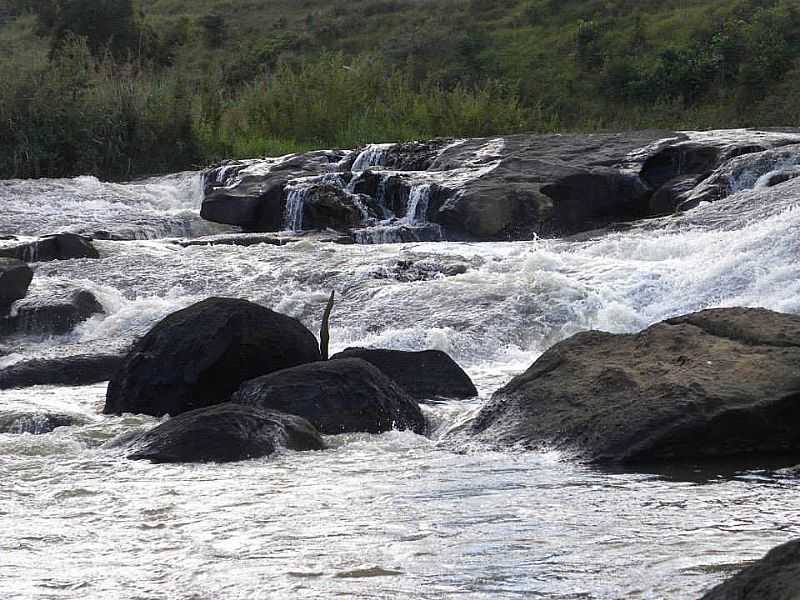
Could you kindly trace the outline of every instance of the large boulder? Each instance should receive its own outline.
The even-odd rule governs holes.
[[[0,335],[28,334],[41,335],[63,335],[73,330],[76,326],[94,315],[103,313],[104,309],[95,296],[90,291],[79,289],[55,290],[55,297],[47,297],[27,298],[16,306],[14,314],[0,319]]]
[[[159,463],[216,461],[221,462],[242,460],[267,456],[282,448],[299,451],[324,449],[324,444],[319,434],[310,423],[300,417],[261,410],[237,404],[226,403],[215,406],[190,411],[170,419],[132,440],[133,451],[127,457],[136,460],[148,460]]]
[[[20,388],[38,385],[85,385],[110,380],[122,363],[123,357],[118,355],[77,355],[73,356],[45,359],[33,359],[16,363],[0,370],[0,389]]]
[[[614,134],[568,135],[533,135],[525,134],[469,140],[447,147],[430,167],[430,171],[455,172],[454,184],[466,178],[459,192],[442,205],[433,220],[455,231],[461,231],[480,239],[528,238],[535,234],[568,234],[599,227],[616,220],[630,220],[646,215],[648,199],[653,190],[636,173],[637,162],[630,155],[663,139],[678,139],[682,135],[665,131],[655,130]],[[441,186],[452,186],[445,177]],[[467,165],[472,173],[460,173]]]
[[[472,430],[483,440],[496,444],[565,450],[589,461],[637,463],[697,460],[736,456],[784,455],[800,452],[800,316],[777,313],[762,309],[733,308],[709,310],[667,320],[634,335],[617,335],[596,331],[582,332],[550,348],[526,371],[497,392],[476,418]]]
[[[701,600],[797,600],[800,596],[800,540],[796,540],[774,548],[768,554],[733,577],[713,589],[703,596]]]
[[[22,298],[26,295],[34,273],[26,263],[16,259],[0,257],[0,312],[4,312],[10,304]]]
[[[429,350],[416,352],[382,349],[349,348],[333,356],[331,360],[347,358],[355,358],[365,360],[381,370],[384,374],[397,383],[411,396],[416,399],[430,399],[440,397],[463,399],[477,396],[478,392],[469,377],[451,357],[439,350]]]
[[[380,433],[395,429],[404,430],[408,429],[421,434],[426,432],[426,423],[418,405],[394,382],[368,362],[358,359],[342,359],[308,364],[274,373],[244,383],[232,397],[233,401],[267,410],[273,410],[301,416],[309,421],[323,434],[336,434],[352,432]]]
[[[93,245],[91,239],[74,233],[59,233],[41,237],[32,241],[0,246],[0,257],[6,257],[31,262],[38,262],[87,258],[95,259],[99,257],[99,253]]]
[[[268,373],[321,359],[316,337],[297,320],[244,300],[228,298],[209,298],[168,316],[157,324],[131,349],[108,387],[104,412],[117,414],[125,412],[174,416],[187,411],[225,402],[242,382]]]

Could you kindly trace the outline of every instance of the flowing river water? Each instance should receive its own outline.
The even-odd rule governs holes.
[[[799,471],[759,465],[754,471],[710,467],[638,472],[597,470],[554,453],[493,452],[457,434],[491,392],[530,365],[548,346],[582,329],[634,332],[667,317],[715,306],[759,306],[800,314],[800,178],[768,189],[744,189],[726,199],[681,215],[648,221],[621,231],[565,239],[507,243],[447,243],[336,246],[312,235],[285,246],[180,246],[173,240],[227,231],[198,218],[201,189],[198,174],[185,173],[126,184],[104,184],[92,178],[0,182],[0,233],[29,237],[60,230],[107,233],[127,241],[97,241],[101,259],[37,263],[30,295],[45,300],[53,290],[72,286],[92,291],[106,309],[65,336],[12,338],[1,343],[0,368],[28,358],[121,351],[162,317],[209,295],[244,297],[295,317],[316,331],[331,288],[339,293],[331,323],[333,352],[352,345],[447,351],[469,372],[481,392],[481,399],[427,405],[424,410],[436,426],[430,439],[405,432],[330,437],[325,452],[292,453],[232,464],[156,465],[131,461],[105,443],[119,434],[157,422],[148,416],[100,416],[106,384],[77,387],[38,387],[0,392],[0,409],[82,414],[88,422],[44,435],[0,433],[0,598],[227,599],[282,598],[692,598],[779,543],[800,536]]]

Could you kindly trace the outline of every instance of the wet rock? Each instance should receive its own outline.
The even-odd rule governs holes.
[[[263,244],[278,246],[282,246],[295,240],[282,238],[278,238],[260,233],[249,233],[247,234],[226,234],[196,238],[188,240],[181,240],[177,242],[181,247],[206,246],[229,245],[240,246],[249,246]]]
[[[320,359],[317,339],[299,321],[244,300],[228,298],[210,298],[168,316],[153,327],[129,352],[109,386],[104,410],[107,414],[129,412],[161,416],[165,414],[176,415],[194,409],[225,402],[242,382],[269,373]]]
[[[383,160],[383,168],[400,171],[421,171],[428,170],[439,156],[442,150],[452,142],[449,138],[429,141],[419,141],[395,144],[388,149]]]
[[[28,434],[39,435],[50,433],[58,427],[82,425],[89,423],[89,419],[80,415],[76,415],[40,412],[14,411],[2,411],[0,415],[0,433],[7,434]]]
[[[116,355],[79,355],[67,357],[44,359],[34,359],[16,363],[0,370],[0,389],[20,388],[38,385],[85,385],[110,380],[115,373],[122,361],[123,357]]]
[[[341,229],[363,225],[354,238],[360,243],[407,241],[396,236],[373,231],[403,225],[438,224],[444,229],[437,239],[498,240],[569,235],[662,214],[696,205],[692,183],[706,179],[722,165],[739,157],[766,153],[800,141],[799,131],[753,131],[747,130],[683,133],[655,130],[610,134],[533,135],[524,134],[450,142],[443,140],[372,146],[337,163],[313,154],[271,161],[252,162],[240,167],[222,166],[224,185],[212,186],[205,197],[209,207],[225,195],[241,199],[224,206],[254,214],[223,221],[265,230],[278,229],[283,223],[288,188],[313,189],[313,185],[333,186],[338,192],[321,186],[319,198],[305,208],[308,214],[317,203],[321,214],[304,219],[304,228],[332,226]],[[359,216],[347,200],[351,191],[360,196],[358,203],[368,209]],[[718,196],[722,188],[710,186],[707,192]],[[373,219],[390,222],[376,226]],[[417,202],[424,188],[424,203]],[[284,166],[294,160],[295,168]],[[414,206],[414,215],[405,214]]]
[[[635,168],[625,163],[631,153],[664,138],[679,136],[671,132],[646,131],[619,134],[574,135],[518,135],[470,140],[447,148],[431,167],[432,171],[456,170],[467,165],[478,175],[465,182],[460,192],[444,202],[433,219],[448,228],[466,233],[479,239],[509,239],[528,238],[535,234],[568,234],[599,227],[616,220],[630,220],[646,215],[647,201],[653,190],[638,175]]]
[[[7,257],[29,262],[40,262],[56,260],[64,260],[84,258],[99,259],[99,254],[89,238],[71,233],[60,233],[41,237],[36,240],[19,244],[7,245],[0,247],[0,257]]]
[[[251,231],[278,231],[284,229],[285,189],[290,180],[331,172],[342,155],[324,151],[319,151],[268,161],[246,161],[239,163],[229,163],[208,171],[204,175],[205,196],[201,208],[201,217],[209,221],[240,226]]]
[[[648,212],[651,216],[671,214],[675,212],[686,200],[697,184],[697,176],[693,175],[685,175],[676,177],[662,185],[650,199]]]
[[[222,462],[243,460],[267,456],[282,448],[299,451],[324,449],[324,444],[319,434],[310,423],[299,417],[268,411],[263,411],[243,405],[226,403],[186,412],[161,424],[131,441],[135,450],[127,457],[136,460],[149,460],[156,463],[199,462],[215,461]]]
[[[0,258],[0,313],[6,312],[8,307],[14,302],[25,297],[33,277],[33,272],[27,264],[16,259],[6,258]]]
[[[357,226],[366,216],[358,206],[358,197],[348,193],[344,190],[331,184],[324,184],[314,187],[308,192],[305,199],[304,216],[304,225],[308,228],[330,228],[338,230],[347,229]]]
[[[737,155],[725,161],[716,168],[714,172],[695,187],[691,194],[686,194],[681,208],[686,211],[702,202],[712,202],[720,200],[742,189],[752,189],[756,187],[768,187],[788,180],[800,174],[800,145],[795,143],[771,149]]]
[[[463,274],[469,270],[469,266],[463,263],[447,264],[440,263],[433,261],[423,261],[401,260],[395,263],[391,268],[383,268],[376,270],[374,276],[378,279],[392,279],[403,282],[427,281],[447,277],[451,277]]]
[[[480,411],[472,431],[488,443],[566,450],[586,460],[602,462],[651,463],[765,455],[792,455],[800,452],[800,369],[800,317],[758,309],[733,308],[709,310],[668,320],[634,335],[617,335],[596,331],[582,332],[550,348],[527,371],[496,392],[490,403]]]
[[[404,389],[409,395],[416,399],[430,399],[439,397],[463,399],[478,396],[477,390],[469,377],[451,357],[439,350],[429,350],[416,352],[382,349],[349,348],[333,356],[330,360],[358,358],[369,362]]]
[[[298,415],[306,419],[323,434],[337,434],[351,432],[379,433],[395,429],[408,429],[421,434],[426,431],[426,423],[417,403],[393,381],[370,363],[357,359],[342,359],[308,364],[270,374],[244,383],[232,397],[233,401],[267,410],[273,410]]]
[[[72,290],[61,296],[43,301],[39,299],[30,302],[26,299],[15,307],[15,313],[0,320],[0,335],[30,334],[45,335],[63,335],[70,332],[77,325],[93,316],[104,312],[103,307],[92,293],[86,290]]]
[[[445,239],[442,227],[436,224],[415,225],[397,224],[383,224],[385,225],[361,228],[352,231],[353,238],[357,243],[366,244],[407,243],[416,242],[437,242]]]
[[[796,540],[774,548],[764,557],[746,568],[729,580],[716,587],[704,595],[701,600],[797,600],[800,596],[800,540]]]

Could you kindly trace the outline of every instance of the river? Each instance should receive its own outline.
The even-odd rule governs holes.
[[[163,316],[211,295],[244,297],[295,317],[316,331],[331,288],[339,295],[331,321],[332,352],[354,345],[409,349],[439,348],[451,354],[470,373],[482,398],[424,406],[435,427],[431,438],[400,432],[329,437],[327,452],[292,453],[232,464],[154,465],[131,461],[103,443],[122,433],[157,422],[148,416],[100,416],[106,385],[0,390],[1,409],[81,413],[89,422],[44,435],[0,434],[0,597],[7,599],[60,598],[179,599],[322,598],[692,598],[781,542],[800,536],[797,503],[797,469],[677,469],[645,473],[593,469],[554,453],[495,452],[454,434],[492,393],[554,343],[586,328],[632,333],[667,317],[716,306],[758,306],[800,314],[800,178],[766,189],[752,187],[683,214],[643,222],[623,230],[566,239],[500,243],[332,244],[312,234],[284,246],[180,246],[175,240],[229,232],[198,217],[202,188],[198,173],[183,173],[124,184],[103,183],[93,178],[0,182],[0,233],[29,237],[64,229],[125,239],[94,242],[102,258],[38,263],[30,296],[44,300],[56,289],[77,287],[93,292],[106,310],[64,336],[20,336],[0,343],[0,368],[30,358],[123,350]]]

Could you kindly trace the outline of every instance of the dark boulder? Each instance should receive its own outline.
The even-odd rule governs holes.
[[[0,434],[26,434],[39,435],[49,433],[59,427],[82,425],[89,423],[89,419],[81,415],[76,415],[40,412],[32,412],[14,410],[0,412]]]
[[[123,357],[116,355],[79,355],[66,357],[46,359],[33,359],[17,363],[0,370],[0,389],[20,388],[38,385],[85,385],[110,380],[115,373],[122,361]]]
[[[774,548],[768,554],[733,577],[705,594],[701,600],[797,600],[800,596],[800,540],[796,540]]]
[[[380,433],[394,429],[408,429],[421,434],[426,431],[426,423],[418,405],[394,382],[368,362],[357,359],[342,359],[308,364],[274,373],[245,382],[233,396],[233,401],[260,408],[298,415],[308,420],[323,434],[336,434],[352,432]]]
[[[24,298],[27,292],[33,276],[33,272],[26,263],[16,259],[8,258],[0,258],[0,313],[4,312],[8,306],[17,300]]]
[[[71,233],[61,233],[45,236],[30,242],[0,247],[0,257],[14,258],[20,260],[30,262],[40,262],[56,260],[64,260],[86,258],[95,259],[99,258],[99,254],[89,238]]]
[[[210,298],[168,316],[157,324],[132,348],[109,385],[104,412],[117,414],[125,412],[174,416],[186,411],[225,402],[242,382],[277,370],[319,360],[320,354],[316,338],[297,320],[244,300],[228,298]]]
[[[340,230],[355,227],[367,217],[359,207],[357,197],[332,184],[324,184],[310,188],[305,197],[304,216],[303,224],[307,228],[311,227],[320,229],[329,228]]]
[[[709,310],[665,321],[634,335],[616,335],[595,331],[580,333],[550,348],[527,371],[496,392],[489,404],[482,409],[471,429],[487,443],[565,450],[590,461],[639,463],[699,460],[741,456],[800,454],[800,316],[776,313],[762,309],[733,308]]]
[[[73,290],[52,298],[39,298],[32,300],[26,299],[17,306],[14,315],[0,319],[0,335],[28,334],[41,335],[63,335],[73,330],[77,325],[93,316],[104,312],[103,307],[92,293],[86,290]]]
[[[477,396],[478,392],[469,377],[451,357],[439,350],[429,350],[416,352],[382,349],[349,348],[333,356],[330,360],[352,358],[365,360],[379,369],[387,376],[398,384],[412,397],[418,399],[429,399],[440,397],[464,399]]]
[[[282,448],[300,451],[324,449],[324,444],[319,434],[310,423],[300,417],[255,409],[251,407],[229,403],[190,411],[170,419],[132,440],[131,444],[134,450],[127,458],[137,460],[149,460],[156,463],[201,462],[213,461],[220,462],[243,460],[267,456]]]

